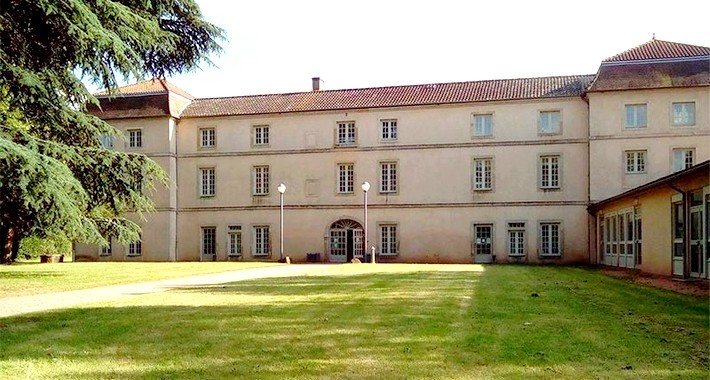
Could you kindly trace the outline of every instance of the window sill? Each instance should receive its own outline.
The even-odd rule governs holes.
[[[473,191],[476,193],[488,193],[493,192],[493,188],[477,188],[479,189],[474,188]]]
[[[625,172],[626,175],[636,175],[647,174],[647,172],[645,171],[641,172]]]
[[[508,254],[508,257],[513,258],[521,258],[525,257],[525,254]]]
[[[357,143],[339,143],[334,145],[335,148],[355,148],[357,147]]]
[[[215,198],[215,195],[200,195],[199,198],[202,199],[211,199]]]
[[[140,257],[143,255],[141,254],[128,254],[125,256],[130,257]]]
[[[471,136],[472,141],[473,140],[482,139],[492,139],[495,137],[492,135],[475,135]]]
[[[631,131],[646,130],[647,128],[647,126],[626,126],[622,129],[625,131]]]
[[[555,255],[551,254],[542,254],[538,256],[543,259],[558,259],[562,257],[562,255],[560,254]]]

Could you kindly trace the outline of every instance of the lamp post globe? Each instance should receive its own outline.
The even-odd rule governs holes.
[[[367,194],[370,189],[370,183],[366,181],[362,183],[361,187],[363,191],[364,197],[364,228],[363,255],[367,254],[368,238],[367,240],[368,234],[368,223]],[[371,254],[371,263],[375,264],[375,259],[374,254]]]
[[[280,183],[277,188],[280,195],[280,257],[279,262],[283,261],[283,257],[284,245],[283,243],[284,239],[284,200],[284,194],[286,190],[286,184]]]

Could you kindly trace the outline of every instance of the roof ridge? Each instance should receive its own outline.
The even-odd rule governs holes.
[[[602,64],[610,62],[644,60],[664,59],[673,58],[684,58],[689,57],[710,55],[710,48],[708,47],[658,39],[654,36],[651,40],[602,60]],[[700,52],[700,54],[695,54],[695,52]],[[647,48],[651,51],[646,51]],[[704,50],[707,52],[702,52]],[[636,56],[641,55],[641,57]]]

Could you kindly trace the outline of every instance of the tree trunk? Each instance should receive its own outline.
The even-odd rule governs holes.
[[[16,241],[16,236],[15,229],[11,227],[0,230],[0,241],[2,244],[2,248],[0,252],[0,264],[9,264],[14,261],[13,256],[13,251],[20,245]],[[16,257],[16,252],[14,254]]]

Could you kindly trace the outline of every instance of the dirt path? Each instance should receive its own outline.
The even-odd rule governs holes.
[[[700,297],[710,297],[710,283],[706,280],[682,281],[670,278],[643,273],[639,273],[629,270],[621,268],[605,268],[600,271],[605,274],[614,277],[627,279],[636,283],[654,287],[668,290],[679,293],[692,295]]]
[[[162,292],[170,289],[220,284],[253,279],[266,278],[299,276],[322,271],[330,267],[329,265],[313,264],[292,265],[247,269],[236,271],[141,283],[107,286],[87,289],[23,296],[0,298],[0,318],[34,312],[51,310],[76,306],[82,304],[119,300],[143,294]]]

